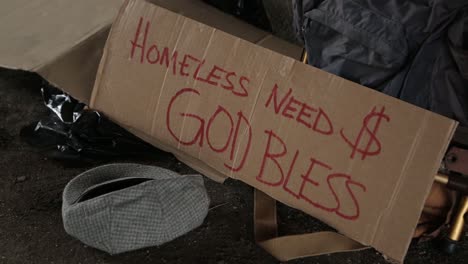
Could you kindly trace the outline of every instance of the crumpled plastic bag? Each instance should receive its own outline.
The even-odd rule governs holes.
[[[161,152],[161,151],[141,140],[109,120],[98,112],[87,109],[85,104],[79,102],[67,94],[45,83],[41,89],[45,106],[50,110],[48,115],[40,120],[23,128],[21,132],[21,137],[28,143],[50,158],[65,161],[77,161],[88,162],[96,160],[112,159],[117,158],[137,158],[148,157]]]

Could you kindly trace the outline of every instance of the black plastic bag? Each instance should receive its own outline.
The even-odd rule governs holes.
[[[141,140],[109,120],[98,112],[86,109],[84,104],[78,101],[62,91],[45,83],[42,90],[43,99],[45,104],[50,111],[48,116],[39,121],[25,127],[21,130],[21,137],[28,143],[43,152],[47,157],[64,161],[75,161],[92,162],[90,161],[124,158],[138,158],[154,156],[161,153],[161,151]]]

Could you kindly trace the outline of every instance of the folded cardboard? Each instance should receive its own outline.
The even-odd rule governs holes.
[[[108,30],[122,1],[109,0],[95,1],[50,0],[22,1],[0,3],[0,32],[5,36],[0,46],[0,66],[35,71],[81,100],[88,102],[104,42],[108,38],[92,95],[91,106],[145,140],[165,150],[173,152],[180,159],[212,178],[221,181],[228,177],[241,180],[263,191],[278,200],[320,219],[356,241],[374,247],[392,259],[402,261],[437,169],[456,126],[455,122],[298,62],[300,48],[280,40],[198,1],[182,0],[153,0],[154,4],[141,0],[125,1],[108,37]]]
[[[230,177],[241,180],[282,202],[317,217],[351,238],[374,247],[393,259],[401,261],[405,255],[424,202],[448,143],[456,126],[455,122],[307,65],[294,59],[264,48],[187,17],[141,0],[129,0],[122,8],[111,30],[98,73],[90,105],[156,146],[174,153],[211,177],[220,178]]]

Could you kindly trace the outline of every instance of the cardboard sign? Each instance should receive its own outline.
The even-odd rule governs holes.
[[[449,141],[456,126],[455,122],[294,60],[173,12],[141,0],[129,0],[122,9],[111,31],[100,66],[90,105],[152,144],[174,153],[181,159],[207,175],[219,180],[229,177],[241,180],[280,201],[314,216],[335,228],[340,232],[366,245],[371,245],[391,258],[402,262],[405,255],[424,202]]]

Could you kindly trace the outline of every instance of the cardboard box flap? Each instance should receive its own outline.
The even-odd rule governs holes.
[[[88,0],[75,1],[53,0],[17,0],[13,1],[3,1],[0,5],[0,31],[2,38],[0,45],[0,67],[38,72],[52,83],[62,88],[82,101],[88,102],[101,53],[107,33],[101,33],[109,28],[124,0],[102,0],[98,1]],[[93,37],[100,32],[101,37]],[[100,41],[96,42],[89,42],[90,39]]]
[[[129,0],[122,9],[111,31],[100,66],[90,105],[152,144],[168,150],[215,179],[230,177],[241,180],[288,205],[299,209],[321,220],[358,242],[372,246],[394,260],[402,261],[405,255],[426,198],[441,160],[456,127],[456,122],[320,70],[207,25],[142,0]]]
[[[0,46],[0,66],[10,68],[28,70],[36,70],[51,62],[58,57],[111,23],[123,1],[115,0],[104,0],[96,1],[90,0],[74,1],[52,0],[38,0],[32,1],[24,0],[2,1],[0,12],[0,31],[3,37]]]

